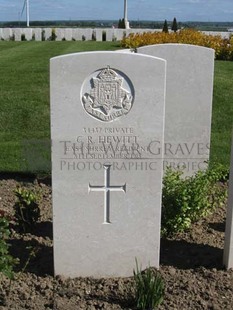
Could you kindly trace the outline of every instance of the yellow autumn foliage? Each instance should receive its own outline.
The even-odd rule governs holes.
[[[177,32],[172,32],[168,33],[162,32],[150,32],[138,33],[134,34],[132,33],[121,41],[122,47],[135,49],[136,48],[147,45],[159,44],[170,43],[177,43],[197,45],[215,49],[215,55],[216,59],[233,60],[233,35],[229,39],[223,38],[219,35],[208,35],[196,30],[190,29],[184,29]]]

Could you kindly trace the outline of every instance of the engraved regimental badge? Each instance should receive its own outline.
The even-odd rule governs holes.
[[[84,108],[88,114],[99,120],[106,122],[110,122],[128,113],[132,106],[134,93],[132,84],[128,78],[115,71],[108,66],[107,68],[98,71],[83,84],[85,84],[82,91],[81,98]]]

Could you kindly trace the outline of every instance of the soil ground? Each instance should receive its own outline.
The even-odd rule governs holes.
[[[68,279],[61,277],[53,277],[53,253],[51,189],[50,181],[46,179],[38,179],[1,175],[0,180],[0,209],[13,214],[13,206],[16,200],[14,190],[19,186],[26,186],[34,189],[39,192],[41,196],[40,202],[41,218],[34,232],[20,235],[16,226],[12,222],[10,241],[11,246],[10,250],[12,255],[20,259],[20,263],[16,268],[15,280],[11,282],[2,275],[0,281],[0,310],[21,310],[25,309],[36,310],[50,309],[61,310],[128,309],[136,309],[133,299],[133,278],[117,278],[105,279],[83,278]],[[210,309],[215,310],[224,309],[233,310],[233,270],[225,271],[222,264],[226,207],[219,207],[212,215],[193,224],[190,230],[174,237],[161,240],[161,266],[159,271],[165,282],[165,293],[164,300],[158,309],[162,310],[185,310]]]

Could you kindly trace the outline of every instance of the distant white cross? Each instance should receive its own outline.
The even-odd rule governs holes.
[[[124,0],[124,15],[125,29],[130,29],[128,19],[127,11],[128,9],[127,4],[127,0]]]
[[[104,193],[104,220],[103,224],[110,224],[110,192],[113,191],[121,191],[126,192],[126,183],[123,185],[119,185],[111,186],[110,183],[110,171],[111,165],[104,165],[105,172],[104,175],[104,185],[93,186],[89,184],[88,191],[103,191]]]

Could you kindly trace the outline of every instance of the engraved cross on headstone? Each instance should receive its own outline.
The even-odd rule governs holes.
[[[110,192],[113,191],[122,191],[126,192],[126,183],[123,185],[119,185],[111,186],[110,183],[110,171],[111,165],[104,165],[105,172],[104,177],[104,185],[94,186],[93,186],[89,184],[89,189],[88,187],[89,192],[92,191],[103,191],[104,193],[104,220],[103,224],[110,224]]]

